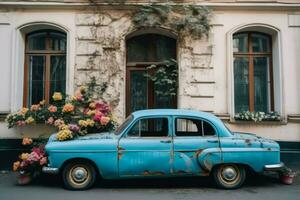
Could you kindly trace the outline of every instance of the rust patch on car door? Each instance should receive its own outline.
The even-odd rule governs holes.
[[[123,155],[121,151],[124,151],[125,149],[119,146],[118,146],[117,150],[118,148],[118,155],[117,156],[118,160],[120,160],[122,156]]]
[[[159,171],[155,171],[145,170],[143,173],[143,175],[147,176],[150,175],[159,176],[163,176],[166,174],[163,172]]]

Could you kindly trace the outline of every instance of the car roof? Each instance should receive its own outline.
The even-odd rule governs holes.
[[[176,116],[187,116],[200,117],[209,118],[218,119],[216,116],[210,113],[206,112],[192,110],[184,109],[148,109],[146,110],[142,110],[133,112],[132,114],[135,118],[140,117],[163,115]]]
[[[193,117],[198,117],[206,119],[209,121],[213,123],[218,130],[219,134],[219,136],[229,136],[231,135],[230,131],[226,128],[223,122],[217,117],[211,113],[193,110],[183,109],[149,109],[147,110],[143,110],[137,111],[132,113],[132,116],[135,118],[157,116],[174,116]]]

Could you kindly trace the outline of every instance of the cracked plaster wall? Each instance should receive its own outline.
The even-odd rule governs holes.
[[[101,97],[111,105],[117,118],[122,119],[125,117],[125,105],[126,49],[126,36],[136,30],[131,20],[131,15],[130,11],[113,10],[108,10],[100,12],[85,12],[76,14],[76,58],[75,79],[76,87],[89,81],[92,76],[96,77],[98,87],[107,82],[107,89]],[[179,69],[179,80],[178,103],[178,108],[190,108],[207,111],[213,111],[214,101],[213,102],[214,90],[214,74],[212,64],[212,46],[209,39],[195,40],[188,37],[178,38],[177,50]]]

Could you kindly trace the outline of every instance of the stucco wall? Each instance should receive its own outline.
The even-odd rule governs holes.
[[[282,91],[275,91],[275,94],[280,92],[280,99],[275,99],[282,107],[278,110],[286,123],[263,124],[247,123],[249,124],[234,123],[230,123],[229,127],[234,130],[243,131],[254,132],[260,135],[279,140],[283,140],[300,141],[300,123],[291,123],[287,116],[293,114],[300,114],[300,108],[299,100],[300,96],[300,86],[299,81],[300,69],[299,65],[300,59],[297,55],[300,50],[300,26],[292,26],[293,22],[289,18],[292,13],[287,11],[262,11],[254,10],[244,11],[233,10],[229,11],[217,11],[215,24],[219,24],[213,30],[214,40],[214,67],[216,83],[215,91],[215,95],[216,106],[214,111],[217,113],[230,113],[232,117],[233,104],[232,102],[233,94],[231,89],[233,84],[230,72],[232,68],[232,60],[229,60],[229,51],[227,34],[236,29],[245,25],[251,25],[256,26],[258,23],[261,27],[274,28],[277,32],[275,36],[279,43],[278,55],[273,52],[273,69],[279,67],[280,78],[274,78],[274,83],[280,85]],[[297,19],[300,19],[300,15],[296,15]],[[260,31],[254,27],[253,31]]]
[[[75,54],[75,35],[76,31],[75,20],[75,11],[59,10],[54,11],[46,10],[0,9],[0,24],[1,36],[6,34],[6,37],[1,37],[1,41],[6,41],[0,45],[1,65],[0,64],[1,71],[0,76],[1,90],[0,113],[6,113],[10,111],[14,111],[22,107],[23,96],[24,58],[24,31],[28,31],[33,27],[44,26],[44,28],[50,26],[65,31],[67,34],[67,39],[68,43],[67,48],[67,93],[73,94],[74,78]],[[3,119],[0,121],[0,138],[17,138],[22,137],[22,135],[37,137],[40,135],[50,134],[55,129],[45,126],[8,129]]]
[[[10,111],[21,107],[22,101],[23,60],[21,47],[23,42],[19,28],[28,23],[45,22],[50,22],[64,28],[68,36],[68,46],[67,61],[68,75],[67,90],[69,94],[73,93],[76,86],[87,82],[91,76],[96,76],[99,88],[103,83],[107,83],[108,87],[102,98],[111,104],[117,117],[122,121],[125,116],[125,88],[126,50],[125,46],[126,36],[134,32],[135,28],[130,19],[132,11],[114,10],[100,10],[94,11],[85,9],[81,10],[1,10],[0,15],[0,28],[5,27],[11,35],[10,42],[0,48],[2,52],[10,50],[10,58],[5,57],[5,64],[1,66],[9,80],[3,80],[1,90],[10,97],[3,105],[2,111]],[[280,83],[283,93],[280,102],[282,106],[282,116],[286,122],[288,114],[300,114],[300,86],[298,77],[300,73],[300,58],[297,54],[300,50],[300,26],[289,26],[288,18],[291,11],[273,11],[223,10],[219,9],[214,11],[213,28],[209,38],[204,38],[200,40],[195,40],[188,37],[177,37],[177,58],[179,66],[179,84],[178,107],[214,112],[218,114],[232,115],[232,101],[230,67],[228,63],[228,39],[227,34],[236,28],[245,24],[253,24],[258,23],[276,27],[280,33],[281,50],[279,55],[281,59],[280,64],[282,70]],[[260,135],[279,140],[285,140],[300,141],[300,122],[287,122],[271,124],[259,124],[249,123],[245,124],[235,123],[227,124],[234,130],[256,132]],[[51,130],[15,129],[7,130],[5,123],[0,122],[0,138],[8,138],[21,137],[21,132],[27,135],[36,136],[42,132],[51,132]]]
[[[125,92],[126,48],[126,37],[133,32],[137,31],[131,21],[131,11],[120,11],[109,10],[96,13],[86,13],[84,12],[76,14],[77,37],[76,42],[77,46],[76,51],[76,72],[75,81],[78,86],[89,81],[90,77],[95,76],[99,87],[104,83],[108,83],[107,91],[103,94],[102,98],[111,104],[118,118],[123,119],[125,114]],[[186,37],[177,37],[177,58],[179,66],[179,107],[184,108],[192,108],[208,111],[214,111],[213,95],[214,91],[213,87],[214,81],[213,70],[211,65],[212,55],[212,46],[208,39],[196,40]],[[152,29],[147,31],[161,32],[160,30]],[[165,30],[169,27],[163,27]]]

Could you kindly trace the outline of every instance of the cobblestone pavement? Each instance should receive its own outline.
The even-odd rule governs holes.
[[[63,189],[61,179],[56,176],[44,176],[35,182],[27,186],[20,186],[16,185],[16,176],[12,173],[2,173],[0,176],[0,200],[20,200],[27,199],[33,200],[37,199],[48,200],[61,200],[90,200],[94,199],[101,200],[133,200],[137,199],[154,200],[188,200],[193,199],[216,200],[220,199],[233,200],[250,200],[254,199],[271,200],[300,200],[300,177],[295,178],[294,184],[290,186],[281,184],[277,178],[254,175],[248,178],[248,180],[242,188],[237,190],[226,190],[216,189],[208,178],[187,178],[165,179],[128,180],[104,181],[99,181],[92,189],[85,191],[70,191]]]

